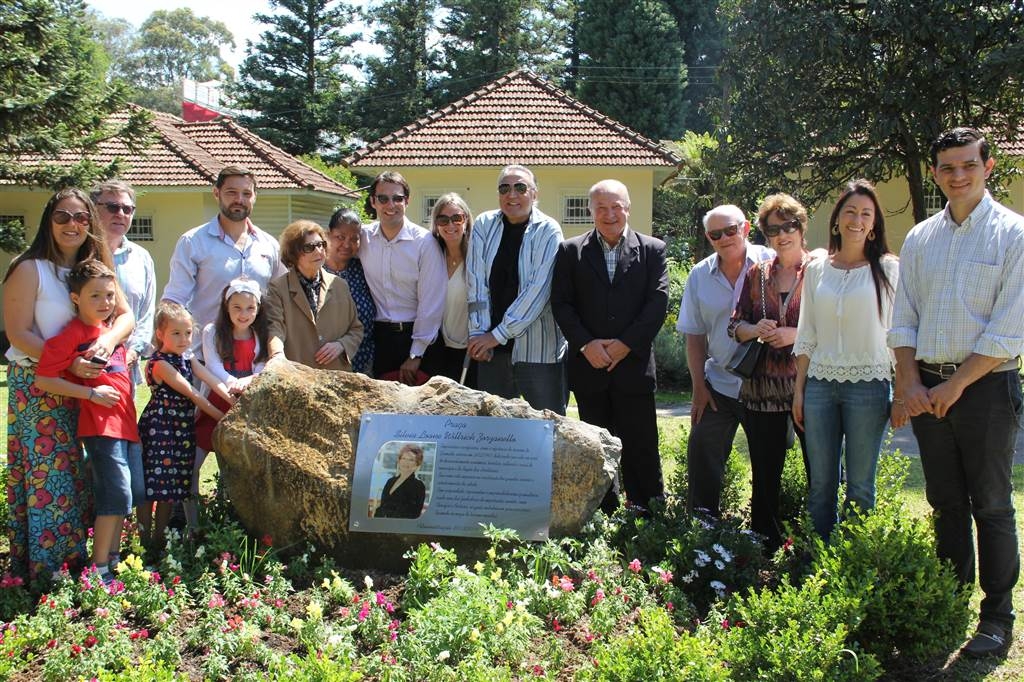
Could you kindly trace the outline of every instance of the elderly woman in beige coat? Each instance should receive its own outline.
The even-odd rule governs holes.
[[[290,268],[289,272],[271,282],[266,299],[269,328],[268,346],[271,358],[282,354],[289,359],[318,369],[351,370],[350,358],[354,356],[363,338],[364,329],[356,314],[356,308],[346,281],[324,270],[327,238],[324,229],[314,221],[300,220],[287,226],[280,237],[281,261]]]

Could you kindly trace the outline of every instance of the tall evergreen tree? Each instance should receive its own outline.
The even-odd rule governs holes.
[[[340,0],[271,0],[271,8],[284,10],[270,15],[256,14],[254,20],[272,27],[262,33],[258,45],[249,45],[246,58],[241,65],[239,82],[228,91],[238,109],[257,111],[254,115],[241,117],[239,121],[291,154],[316,152],[336,146],[344,137],[344,122],[352,80],[342,68],[351,61],[347,53],[358,36],[344,31],[354,19],[355,10]]]
[[[353,103],[352,133],[367,141],[375,140],[421,117],[433,107],[432,86],[436,84],[437,54],[431,43],[431,35],[435,30],[435,15],[439,0],[385,0],[369,7],[366,13],[367,22],[374,27],[374,43],[384,49],[383,57],[371,56],[364,60],[366,84],[359,92]]]
[[[587,104],[654,139],[681,137],[686,112],[684,92],[687,77],[683,47],[675,20],[663,0],[585,0],[582,4],[578,40],[582,55],[578,95]]]
[[[448,12],[442,23],[442,67],[447,76],[441,86],[440,101],[448,103],[517,68],[527,68],[543,74],[549,73],[554,60],[556,75],[561,75],[562,67],[559,56],[552,49],[554,28],[546,5],[539,0],[506,0],[500,3],[489,0],[441,0],[441,5]]]
[[[686,129],[701,132],[709,132],[713,127],[713,117],[710,104],[721,95],[722,89],[717,77],[717,73],[723,53],[726,35],[726,27],[719,11],[720,0],[665,0],[668,9],[674,17],[685,52],[688,71],[688,80],[684,94],[687,101]]]

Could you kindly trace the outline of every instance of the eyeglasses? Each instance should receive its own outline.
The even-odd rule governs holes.
[[[466,216],[460,213],[451,216],[443,215],[438,215],[434,222],[441,227],[445,227],[450,224],[461,225],[466,222]]]
[[[105,202],[97,204],[104,207],[110,214],[115,215],[122,213],[127,216],[131,216],[134,212],[136,208],[135,206],[127,204],[122,204],[115,202]]]
[[[377,203],[380,204],[386,205],[390,203],[401,204],[406,200],[406,196],[398,194],[394,195],[378,194],[375,197]]]
[[[725,236],[730,237],[736,235],[742,225],[738,224],[733,224],[724,228],[713,230],[706,232],[707,236],[713,241],[717,241],[721,239]]]
[[[87,211],[72,212],[62,209],[57,209],[52,212],[51,218],[53,222],[59,225],[67,224],[70,220],[78,224],[88,224],[91,219],[91,214]]]
[[[321,241],[312,242],[303,244],[299,247],[301,252],[305,254],[311,254],[318,250],[325,250],[327,245],[326,242],[321,240]]]
[[[762,229],[766,237],[776,237],[782,232],[789,234],[793,233],[801,228],[800,220],[792,219],[788,221],[777,225],[766,224]]]
[[[532,188],[527,183],[521,182],[517,182],[515,183],[502,183],[498,185],[497,190],[500,195],[507,195],[513,188],[517,194],[524,194]]]

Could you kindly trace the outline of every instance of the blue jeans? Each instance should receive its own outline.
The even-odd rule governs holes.
[[[511,352],[495,352],[491,361],[479,363],[477,379],[479,389],[505,398],[513,399],[521,396],[536,410],[549,409],[560,415],[565,415],[567,392],[564,362],[548,363],[511,363]]]
[[[141,443],[107,437],[97,436],[83,439],[91,467],[95,502],[95,512],[97,516],[128,516],[133,505],[140,504],[144,499],[144,483],[142,467],[142,450]]]
[[[862,512],[874,508],[876,488],[875,480],[880,448],[890,411],[890,383],[886,380],[846,382],[808,378],[805,386],[803,407],[809,474],[808,507],[816,532],[827,540],[838,520],[837,499],[845,437],[846,506],[855,503]]]

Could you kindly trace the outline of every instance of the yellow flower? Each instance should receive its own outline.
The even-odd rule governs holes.
[[[302,629],[304,623],[303,620],[295,616],[290,622],[291,628],[297,631]]]
[[[514,615],[512,611],[508,611],[501,621],[502,624],[506,625],[510,625],[513,621]]]
[[[469,637],[470,641],[474,641],[474,642],[478,640],[480,636],[480,632],[477,628],[473,628],[470,633]]]
[[[122,599],[121,602],[122,608],[126,610],[130,609],[133,605],[126,599]]]
[[[311,620],[321,620],[323,613],[322,605],[316,601],[311,601],[306,608],[306,612]]]
[[[495,547],[490,547],[487,551],[487,555],[490,559],[494,560],[496,557],[496,552],[494,548]]]
[[[479,574],[483,571],[485,567],[483,563],[478,561],[474,566],[474,570]]]
[[[322,582],[322,586],[324,590],[329,590],[331,586],[331,583],[329,579],[325,578],[324,578]]]
[[[496,568],[490,575],[492,581],[497,582],[501,578],[502,572],[502,568]]]
[[[149,571],[142,571],[141,575],[143,579],[147,582],[149,582],[151,576],[151,572]]]
[[[496,626],[495,628],[496,630],[499,634],[503,632],[505,628],[504,624],[499,622]]]

